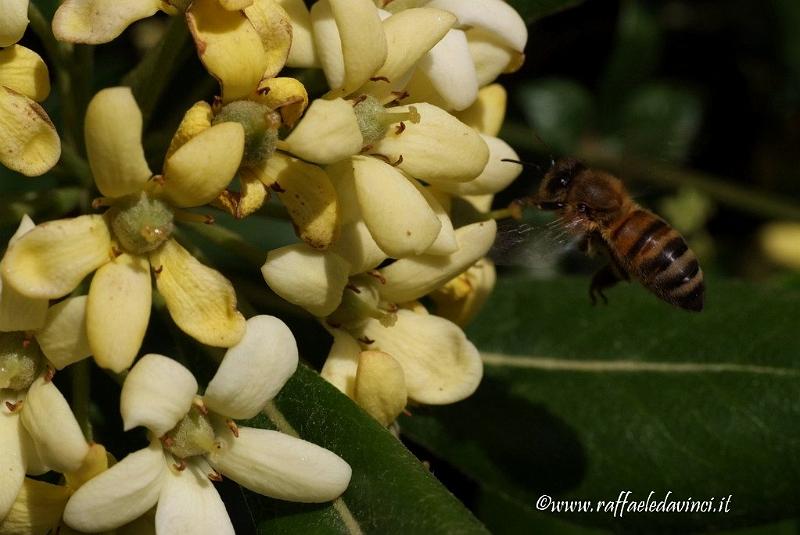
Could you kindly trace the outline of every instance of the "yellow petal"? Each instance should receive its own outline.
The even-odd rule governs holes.
[[[332,244],[338,234],[338,208],[336,192],[330,179],[322,168],[278,153],[268,160],[263,173],[271,179],[270,184],[286,207],[293,222],[298,236],[315,249],[326,249]]]
[[[516,50],[522,52],[527,41],[527,28],[523,19],[512,6],[502,0],[432,0],[428,6],[452,12],[458,17],[459,23],[462,27],[477,27],[489,33],[506,46]],[[491,16],[487,16],[490,12]]]
[[[48,310],[49,301],[45,299],[32,299],[20,293],[2,279],[4,278],[0,274],[0,332],[37,330],[44,325]],[[9,241],[9,245],[17,241],[25,234],[36,226],[29,216],[24,214],[16,231]]]
[[[475,178],[482,172],[489,158],[489,150],[480,135],[440,108],[425,103],[413,104],[421,116],[419,123],[405,122],[406,128],[398,133],[397,129],[390,129],[384,138],[373,145],[371,152],[384,155],[394,161],[404,157],[398,167],[415,178],[435,184],[442,182],[465,182]],[[407,106],[390,109],[400,112],[408,111]]]
[[[284,9],[287,13],[292,26],[292,41],[290,51],[286,63],[290,67],[303,68],[320,67],[313,40],[311,21],[309,11],[303,0],[278,0],[278,2]]]
[[[431,188],[422,185],[417,181],[412,178],[411,182],[423,196],[435,214],[440,223],[441,227],[439,232],[436,238],[433,242],[424,252],[431,255],[446,255],[455,252],[458,248],[458,246],[452,222],[447,211],[437,198]]]
[[[115,87],[102,90],[96,94],[88,106],[84,128],[89,162],[98,188],[103,195],[114,198],[125,196],[141,190],[152,174],[146,161],[141,141],[142,129],[142,114],[129,87]]]
[[[234,11],[243,9],[253,4],[253,0],[219,0],[220,5],[225,9]]]
[[[40,102],[46,99],[50,91],[50,86],[47,66],[39,55],[31,50],[19,45],[13,45],[0,51],[0,85],[7,87],[36,101]]]
[[[225,122],[213,126],[203,131],[181,146],[165,163],[163,187],[160,191],[175,205],[181,207],[192,207],[204,205],[216,198],[232,180],[240,164],[244,149],[244,129],[239,123]]]
[[[347,332],[334,328],[331,332],[334,340],[324,365],[320,373],[322,377],[350,398],[355,398],[355,381],[358,365],[358,358],[361,351],[359,343]]]
[[[484,86],[489,84],[510,67],[520,62],[520,58],[525,58],[521,54],[504,45],[495,34],[490,33],[480,28],[473,28],[466,31],[469,47],[475,65],[479,86]]]
[[[191,139],[210,127],[213,116],[213,112],[211,107],[206,101],[199,101],[192,106],[185,114],[179,126],[170,143],[165,159],[168,160],[171,156],[176,151]]]
[[[481,174],[470,182],[452,183],[441,182],[436,186],[443,191],[456,195],[477,195],[494,194],[506,188],[522,171],[522,166],[516,163],[502,161],[506,159],[518,160],[519,156],[508,144],[499,138],[481,135],[489,148],[490,154],[489,161]]]
[[[321,62],[332,91],[331,96],[346,96],[369,80],[385,61],[387,54],[386,38],[377,9],[371,0],[320,0],[311,8],[311,17],[314,28],[314,36]]]
[[[28,176],[37,176],[46,172],[58,162],[61,150],[60,141],[55,128],[44,109],[34,101],[8,88],[0,86],[0,163],[13,170]]]
[[[65,476],[66,483],[72,492],[94,477],[108,469],[109,465],[109,455],[102,444],[92,443],[89,448],[89,450],[80,467],[75,471],[66,473]]]
[[[32,534],[56,532],[64,509],[71,493],[67,487],[48,483],[26,477],[11,509],[0,525],[0,534]]]
[[[463,327],[467,325],[477,314],[481,309],[493,290],[496,280],[496,272],[493,262],[487,258],[480,260],[465,272],[450,281],[441,288],[429,294],[436,306],[436,314],[446,318]]]
[[[214,206],[222,209],[237,219],[242,219],[252,214],[261,208],[269,197],[269,191],[265,185],[261,182],[259,174],[248,168],[242,168],[239,172],[240,186],[239,191],[224,190],[212,204]]]
[[[414,8],[398,12],[382,22],[388,47],[387,59],[372,77],[384,77],[389,80],[368,81],[357,92],[369,94],[383,101],[394,99],[390,92],[402,89],[403,77],[435,44],[441,40],[457,20],[455,16],[450,13],[436,9],[424,8]]]
[[[58,40],[77,43],[99,44],[109,42],[121,34],[128,26],[134,22],[151,16],[157,12],[161,4],[161,0],[66,0],[57,10],[53,19],[53,32]]]
[[[403,368],[409,399],[426,404],[448,404],[464,399],[475,391],[482,377],[482,361],[477,350],[458,326],[447,320],[433,315],[421,315],[409,310],[400,309],[397,313],[396,323],[390,327],[382,325],[378,320],[370,319],[362,333],[374,341],[369,348],[390,354]]]
[[[494,198],[494,194],[486,194],[482,195],[475,195],[473,196],[467,195],[460,198],[472,205],[477,211],[483,213],[487,213],[491,208]]]
[[[242,338],[245,328],[245,319],[237,309],[236,294],[230,282],[218,272],[202,264],[174,240],[168,240],[160,249],[150,255],[151,264],[156,272],[157,288],[164,298],[171,316],[179,328],[202,343],[217,347],[229,347],[236,344]]]
[[[468,108],[455,114],[460,121],[483,134],[496,137],[499,133],[505,116],[507,101],[507,93],[503,86],[495,83],[479,89],[477,100]]]
[[[131,366],[141,347],[150,317],[152,288],[149,265],[145,257],[122,254],[96,271],[90,287],[86,313],[86,326],[89,343],[96,362],[100,366],[119,373]]]
[[[379,247],[391,257],[398,258],[421,253],[430,247],[441,230],[441,223],[423,195],[406,176],[390,165],[376,158],[367,156],[357,156],[352,159],[354,169],[355,187],[360,207],[366,224]]]
[[[61,297],[71,292],[86,276],[105,263],[109,261],[111,252],[111,240],[109,230],[103,217],[99,215],[86,215],[75,218],[52,221],[39,225],[10,246],[3,262],[3,275],[8,283],[23,294],[31,297],[53,299]]]
[[[381,351],[366,351],[359,353],[358,366],[355,384],[355,400],[363,409],[384,426],[390,425],[404,409],[407,403],[407,393],[403,368],[392,356]]]
[[[65,299],[48,309],[45,325],[36,332],[36,339],[48,360],[59,370],[71,364],[91,355],[86,329],[86,311],[87,295]]]
[[[21,39],[24,33],[28,23],[27,11],[28,9],[28,0],[0,0],[0,10],[4,14],[0,21],[0,47],[7,47],[12,45]]]
[[[328,100],[315,99],[297,126],[285,140],[288,146],[288,150],[295,155],[312,162],[324,164],[330,164],[359,153],[363,145],[363,138],[351,103],[341,99]]]
[[[254,0],[250,6],[244,9],[245,15],[261,38],[263,49],[266,53],[267,62],[262,73],[262,78],[271,78],[277,75],[286,63],[292,40],[292,27],[288,15],[276,0]]]
[[[386,282],[378,288],[383,298],[397,303],[403,303],[417,299],[438,288],[473,264],[487,253],[494,241],[496,233],[496,224],[493,219],[461,227],[455,231],[459,247],[457,251],[449,255],[444,256],[424,255],[402,259],[380,270]]]
[[[261,270],[265,280],[273,291],[291,303],[301,306],[317,317],[325,317],[332,313],[340,304],[343,291],[348,281],[349,265],[344,259],[332,253],[316,251],[303,243],[299,243],[272,250],[268,253],[266,261]]]
[[[271,109],[279,111],[285,125],[292,127],[302,115],[308,104],[308,96],[305,88],[301,82],[295,78],[279,77],[266,79],[259,84],[257,94],[251,98],[266,105]]]
[[[245,97],[257,87],[270,63],[270,59],[255,28],[245,16],[243,12],[226,10],[220,6],[218,0],[194,0],[186,13],[187,21],[197,47],[199,57],[207,69],[221,83],[223,101],[228,102]]]

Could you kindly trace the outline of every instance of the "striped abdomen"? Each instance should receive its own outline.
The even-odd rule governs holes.
[[[662,299],[672,304],[688,310],[699,311],[703,309],[704,293],[703,275],[696,256],[688,247],[683,237],[663,220],[651,212],[640,208],[634,208],[613,227],[604,237],[629,275],[639,280],[643,285]]]

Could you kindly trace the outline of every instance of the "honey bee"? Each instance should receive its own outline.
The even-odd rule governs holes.
[[[567,158],[554,162],[542,181],[537,195],[514,201],[517,206],[534,205],[543,210],[555,210],[566,228],[580,237],[580,249],[591,256],[599,252],[608,258],[609,263],[594,274],[589,291],[592,304],[596,303],[598,295],[607,303],[604,291],[622,280],[636,280],[661,299],[671,304],[690,311],[701,311],[704,304],[704,281],[697,257],[680,234],[661,218],[634,202],[619,179],[608,173],[588,168],[577,159]]]

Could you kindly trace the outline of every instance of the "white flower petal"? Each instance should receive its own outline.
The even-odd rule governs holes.
[[[141,112],[129,87],[115,87],[102,90],[93,97],[87,109],[84,127],[88,159],[97,186],[101,193],[108,197],[117,198],[140,191],[152,175],[145,158],[141,140],[143,122]]]
[[[390,256],[398,258],[421,253],[430,247],[441,230],[441,222],[425,198],[406,176],[390,165],[376,158],[367,156],[357,156],[352,158],[355,189],[364,220],[378,246]]]
[[[334,339],[331,349],[320,373],[323,378],[349,397],[353,398],[355,394],[355,381],[358,365],[358,359],[361,349],[358,341],[345,331],[335,329],[330,331]]]
[[[48,483],[29,478],[25,478],[14,503],[9,513],[0,523],[0,535],[33,535],[54,533],[61,521],[64,507],[70,495],[70,490],[65,486]]]
[[[48,310],[44,326],[34,334],[46,358],[59,370],[71,364],[91,355],[86,329],[86,315],[87,295],[66,299],[54,305]]]
[[[303,0],[277,0],[278,4],[284,9],[289,16],[292,27],[292,41],[290,51],[286,63],[288,67],[304,68],[319,67],[320,65],[316,50],[314,45],[310,15],[309,11]]]
[[[497,227],[494,219],[461,227],[454,232],[460,248],[450,255],[444,256],[425,255],[402,259],[380,270],[386,282],[378,288],[383,298],[396,303],[403,303],[417,299],[436,289],[473,264],[487,253],[494,241]]]
[[[333,163],[358,153],[363,145],[363,138],[351,103],[340,98],[331,100],[317,99],[313,101],[297,126],[286,139],[290,152],[306,160],[322,164]]]
[[[64,521],[72,528],[86,532],[96,532],[114,529],[139,517],[156,504],[168,469],[160,442],[153,440],[149,447],[130,454],[108,470],[103,472],[80,487],[70,499],[64,513]]]
[[[519,52],[523,51],[527,41],[527,28],[524,21],[514,8],[503,0],[431,0],[426,6],[449,11],[457,16],[462,27],[476,27],[481,28],[490,33],[505,45]]]
[[[148,325],[150,315],[152,286],[149,263],[145,257],[123,254],[98,269],[92,280],[86,306],[86,330],[92,353],[98,365],[118,373],[130,367],[139,351]]]
[[[458,245],[453,226],[447,211],[437,199],[433,192],[427,187],[423,186],[417,181],[413,179],[411,181],[424,197],[440,222],[441,226],[439,233],[434,241],[424,252],[431,255],[445,255],[453,253],[458,249]]]
[[[17,398],[7,399],[0,390],[0,431],[0,442],[3,446],[2,455],[0,455],[0,497],[0,518],[5,518],[13,504],[23,482],[25,474],[25,464],[24,460],[21,434],[24,430],[20,421],[19,415],[15,413],[10,413],[5,405],[6,401],[17,401]]]
[[[190,371],[176,361],[167,357],[155,354],[148,354],[141,358],[129,372],[122,387],[120,402],[120,410],[126,431],[142,424],[159,437],[173,428],[189,411],[198,389],[196,380]]]
[[[350,466],[333,452],[311,443],[276,431],[239,427],[239,438],[234,438],[230,432],[224,432],[220,450],[209,459],[213,466],[224,475],[251,490],[270,497],[304,503],[320,503],[335,499],[347,489],[352,472]]]
[[[334,253],[316,251],[304,243],[299,243],[272,250],[268,254],[267,259],[261,270],[265,280],[273,291],[288,301],[304,308],[314,315],[320,317],[328,316],[337,308],[341,300],[342,293],[347,283],[349,272],[349,263]]]
[[[479,28],[473,28],[466,31],[470,52],[474,62],[479,86],[483,87],[491,83],[502,73],[517,66],[523,57],[518,53],[498,42],[497,37]]]
[[[437,184],[437,188],[446,192],[459,196],[493,194],[505,189],[522,171],[522,166],[516,163],[501,161],[505,159],[519,160],[517,153],[504,141],[498,138],[485,135],[481,135],[489,148],[490,156],[488,163],[482,173],[472,181],[461,183],[443,183]]]
[[[482,376],[482,361],[476,348],[466,337],[460,327],[445,319],[432,315],[421,315],[409,310],[402,309],[397,312],[397,321],[392,327],[386,327],[376,320],[369,320],[363,331],[364,335],[375,341],[369,348],[387,353],[400,363],[405,373],[405,380],[409,398],[423,404],[449,404],[463,399],[472,394],[479,384]]]
[[[391,129],[384,138],[374,144],[370,152],[383,155],[394,161],[404,157],[398,167],[413,177],[434,184],[446,181],[466,182],[478,176],[488,162],[489,152],[487,146],[477,132],[463,124],[450,114],[439,108],[426,103],[410,104],[419,112],[420,120],[417,124],[407,121],[405,130],[398,133],[396,129]],[[408,105],[390,109],[399,112],[408,112]]]
[[[0,20],[0,47],[7,47],[19,41],[22,37],[28,24],[27,9],[28,11],[28,0],[0,0],[0,6],[3,16]],[[0,510],[0,518],[2,518],[2,510]]]
[[[384,426],[390,425],[404,409],[407,403],[407,389],[405,383],[405,373],[400,363],[389,354],[379,351],[361,351],[358,361],[358,367],[355,386],[355,400],[363,409]]]
[[[96,44],[109,42],[121,34],[131,23],[151,16],[157,12],[162,2],[158,0],[66,0],[58,9],[53,19],[53,32],[58,40],[70,42]]]
[[[478,83],[477,74],[464,32],[460,30],[450,30],[445,37],[422,58],[418,64],[418,70],[411,79],[406,89],[414,101],[425,101],[450,110],[463,110],[474,102],[478,94]]]
[[[225,506],[212,482],[208,478],[191,460],[184,471],[176,472],[168,469],[159,497],[155,520],[157,533],[173,535],[234,535],[234,530]]]
[[[455,115],[459,120],[483,134],[490,136],[497,136],[502,126],[505,115],[507,102],[507,93],[503,86],[495,83],[484,87],[479,90],[477,100],[468,108]]]
[[[298,350],[294,336],[284,322],[272,316],[261,315],[249,319],[244,337],[239,343],[228,350],[219,368],[206,389],[203,399],[208,408],[222,415],[236,419],[252,418],[262,410],[267,402],[275,396],[296,370],[298,363]]]
[[[33,439],[38,453],[42,461],[51,468],[61,472],[73,471],[78,469],[89,451],[89,447],[67,401],[53,383],[40,376],[31,386],[26,397],[21,416],[23,424]]]
[[[5,281],[21,293],[32,298],[53,299],[61,297],[69,293],[90,273],[108,261],[111,251],[111,240],[109,230],[103,217],[99,215],[86,215],[75,218],[52,221],[37,226],[10,246],[2,263],[2,274]]]

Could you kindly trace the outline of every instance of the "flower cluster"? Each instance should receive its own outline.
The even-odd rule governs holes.
[[[335,453],[291,435],[237,424],[263,412],[297,369],[299,358],[294,336],[279,318],[242,313],[253,306],[238,298],[234,285],[187,242],[181,224],[214,223],[214,217],[196,210],[221,210],[239,219],[251,216],[276,194],[296,230],[298,242],[269,251],[260,272],[272,292],[307,311],[334,339],[321,375],[386,427],[411,403],[447,405],[473,394],[482,377],[481,356],[462,329],[476,314],[494,286],[495,270],[487,256],[498,227],[488,214],[493,196],[517,177],[516,153],[497,136],[505,114],[506,92],[493,80],[520,67],[528,34],[515,10],[501,0],[319,0],[309,8],[300,0],[64,0],[51,24],[56,40],[93,45],[113,40],[134,22],[162,12],[184,19],[204,68],[219,84],[219,96],[187,109],[158,166],[144,147],[145,121],[132,89],[112,86],[96,93],[85,108],[83,143],[70,147],[72,158],[84,156],[99,195],[87,211],[35,225],[26,215],[0,261],[0,532],[46,532],[62,525],[88,533],[153,523],[156,533],[233,533],[233,524],[213,483],[225,476],[254,492],[284,500],[318,503],[337,499],[349,485],[352,468]],[[0,163],[29,176],[45,173],[59,161],[60,143],[55,128],[38,104],[49,92],[47,68],[37,54],[16,44],[26,27],[28,2],[13,0],[0,23],[0,91]],[[87,417],[78,420],[53,382],[54,373],[89,357],[121,381],[120,408],[125,431],[144,426],[149,444],[113,464],[102,446],[86,439]],[[226,351],[212,380],[202,389],[189,368],[166,356],[144,352],[153,307],[167,311],[171,323],[198,344]],[[280,75],[284,67],[321,68],[329,86],[324,94],[309,91],[298,79]],[[51,470],[64,474],[58,485],[30,478]],[[455,217],[453,205],[472,204],[472,218]]]

